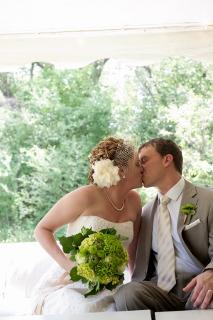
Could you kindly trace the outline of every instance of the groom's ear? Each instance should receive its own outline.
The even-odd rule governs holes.
[[[165,168],[166,167],[168,167],[173,161],[173,155],[172,154],[168,154],[166,155],[165,155],[163,160]]]

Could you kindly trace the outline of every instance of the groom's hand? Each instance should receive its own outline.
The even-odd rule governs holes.
[[[183,291],[187,292],[191,292],[193,289],[193,292],[191,298],[191,303],[192,301],[194,307],[197,308],[204,309],[208,309],[213,308],[213,270],[211,269],[212,270],[207,270],[193,278],[188,284],[188,285],[183,288]]]

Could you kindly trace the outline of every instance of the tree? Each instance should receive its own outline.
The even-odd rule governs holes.
[[[111,110],[111,99],[107,91],[99,85],[98,79],[101,67],[97,66],[99,74],[94,80],[94,71],[95,67],[91,65],[78,70],[56,70],[52,65],[46,65],[31,77],[29,71],[23,70],[23,74],[13,75],[13,80],[15,84],[13,95],[21,106],[21,110],[14,110],[7,107],[2,108],[3,121],[0,126],[0,133],[2,152],[0,156],[0,189],[0,217],[2,225],[14,229],[23,224],[28,225],[30,230],[37,222],[60,197],[75,188],[87,183],[87,174],[88,168],[87,161],[88,153],[97,142],[109,134],[109,126]],[[19,239],[23,238],[22,234],[18,234]],[[4,233],[3,238],[8,237]],[[28,237],[32,239],[32,234]]]

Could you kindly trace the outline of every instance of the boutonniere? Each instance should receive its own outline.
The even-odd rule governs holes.
[[[194,204],[188,203],[186,204],[181,206],[180,211],[181,213],[185,215],[184,224],[185,222],[187,217],[189,216],[193,216],[196,212],[197,206]]]

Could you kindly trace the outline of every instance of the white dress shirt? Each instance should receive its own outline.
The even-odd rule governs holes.
[[[181,242],[177,230],[177,226],[180,207],[183,191],[185,185],[185,181],[183,176],[166,194],[171,200],[167,206],[170,214],[171,219],[172,237],[175,250],[176,262],[176,272],[194,273],[198,273],[202,271],[197,267],[192,259],[188,254]],[[153,227],[152,240],[152,249],[156,258],[156,264],[157,262],[157,231],[158,225],[159,205],[154,215]],[[159,201],[163,194],[158,193]]]

